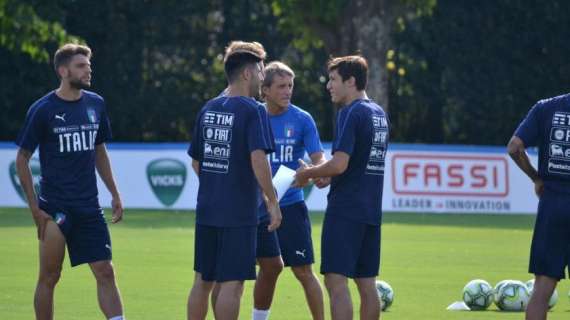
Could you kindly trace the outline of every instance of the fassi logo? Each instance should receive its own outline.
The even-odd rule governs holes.
[[[406,195],[442,195],[498,197],[503,197],[509,194],[508,163],[504,157],[465,156],[445,155],[403,154],[395,153],[392,158],[392,187],[395,194]]]

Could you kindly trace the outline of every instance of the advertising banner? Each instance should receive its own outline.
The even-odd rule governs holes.
[[[387,153],[384,171],[383,210],[401,212],[490,213],[508,214],[513,213],[535,213],[538,201],[531,182],[507,155],[504,147],[485,147],[401,144],[391,144]],[[121,193],[124,206],[128,208],[171,209],[195,209],[198,186],[198,180],[191,167],[191,160],[186,153],[188,145],[184,143],[146,144],[125,144],[117,143],[108,145],[109,152],[115,177]],[[10,143],[0,143],[0,206],[22,207],[26,205],[15,167],[16,147]],[[328,188],[320,189],[310,186],[304,189],[309,210],[322,210],[326,208]],[[36,152],[30,163],[36,190],[39,190],[40,167]],[[111,198],[100,178],[98,182],[101,206],[110,206]],[[536,153],[530,151],[531,160],[536,166]],[[325,144],[326,154],[330,159],[330,144]],[[234,186],[237,192],[240,186]]]

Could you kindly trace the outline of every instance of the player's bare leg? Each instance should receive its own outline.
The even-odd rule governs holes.
[[[533,292],[530,300],[526,310],[526,320],[547,320],[548,304],[549,300],[553,293],[556,287],[558,280],[547,276],[537,275],[536,274]]]
[[[43,240],[39,240],[39,258],[40,266],[39,275],[34,298],[34,304],[36,319],[41,320],[52,320],[54,311],[53,300],[55,287],[60,277],[65,251],[65,239],[57,224],[51,220],[46,222],[45,232]]]
[[[258,310],[267,310],[271,307],[277,280],[284,266],[281,257],[262,258],[258,258],[259,270],[254,288],[254,308]]]
[[[214,313],[214,318],[216,318],[215,309],[216,302],[220,291],[220,287],[219,283],[216,282],[214,285],[211,295],[211,303],[212,309]]]
[[[355,278],[354,280],[357,286],[359,292],[360,298],[360,320],[378,320],[380,317],[380,302],[378,294],[376,289],[374,276],[369,278]]]
[[[319,281],[312,269],[312,267],[309,263],[309,265],[295,266],[291,268],[295,276],[299,281],[303,287],[308,305],[311,313],[314,320],[324,320],[324,309],[323,294],[321,286]]]
[[[243,292],[243,281],[228,281],[219,283],[220,289],[218,296],[216,300],[216,304],[214,307],[216,320],[237,320],[239,315],[240,303]]]
[[[353,320],[353,308],[349,290],[347,278],[343,275],[332,273],[327,273],[325,276],[325,285],[329,294],[330,299],[331,319],[334,320]]]
[[[188,298],[187,307],[187,320],[204,320],[206,317],[208,309],[208,301],[209,295],[214,285],[214,282],[202,280],[202,276],[200,272],[196,272],[194,282]]]
[[[97,285],[97,294],[100,308],[107,319],[123,315],[123,308],[119,290],[116,283],[115,275],[113,266],[111,260],[104,260],[91,263],[89,265],[96,279]]]

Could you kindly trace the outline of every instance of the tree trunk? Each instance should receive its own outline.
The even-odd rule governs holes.
[[[343,12],[333,36],[328,35],[323,37],[327,50],[334,55],[346,55],[360,53],[369,61],[369,77],[367,89],[368,95],[387,110],[389,105],[389,89],[388,74],[386,68],[386,54],[391,45],[390,36],[394,22],[403,6],[398,5],[398,0],[360,0],[350,2]]]

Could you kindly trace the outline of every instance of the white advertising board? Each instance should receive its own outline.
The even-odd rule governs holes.
[[[386,157],[383,203],[383,211],[410,212],[485,213],[536,213],[537,202],[532,183],[516,166],[501,147],[491,147],[391,144]],[[116,143],[108,146],[114,173],[126,208],[173,209],[195,209],[198,181],[192,170],[190,159],[186,153],[187,144],[182,143],[160,144],[126,144]],[[15,170],[16,147],[10,143],[0,143],[0,206],[19,207],[26,206]],[[325,210],[328,188],[307,187],[305,191],[307,204],[310,210]],[[109,206],[112,199],[99,179],[100,203],[104,206]],[[36,154],[31,164],[35,183],[39,182],[39,164]],[[531,152],[531,159],[536,166],[536,154]],[[330,143],[326,152],[330,158]]]

